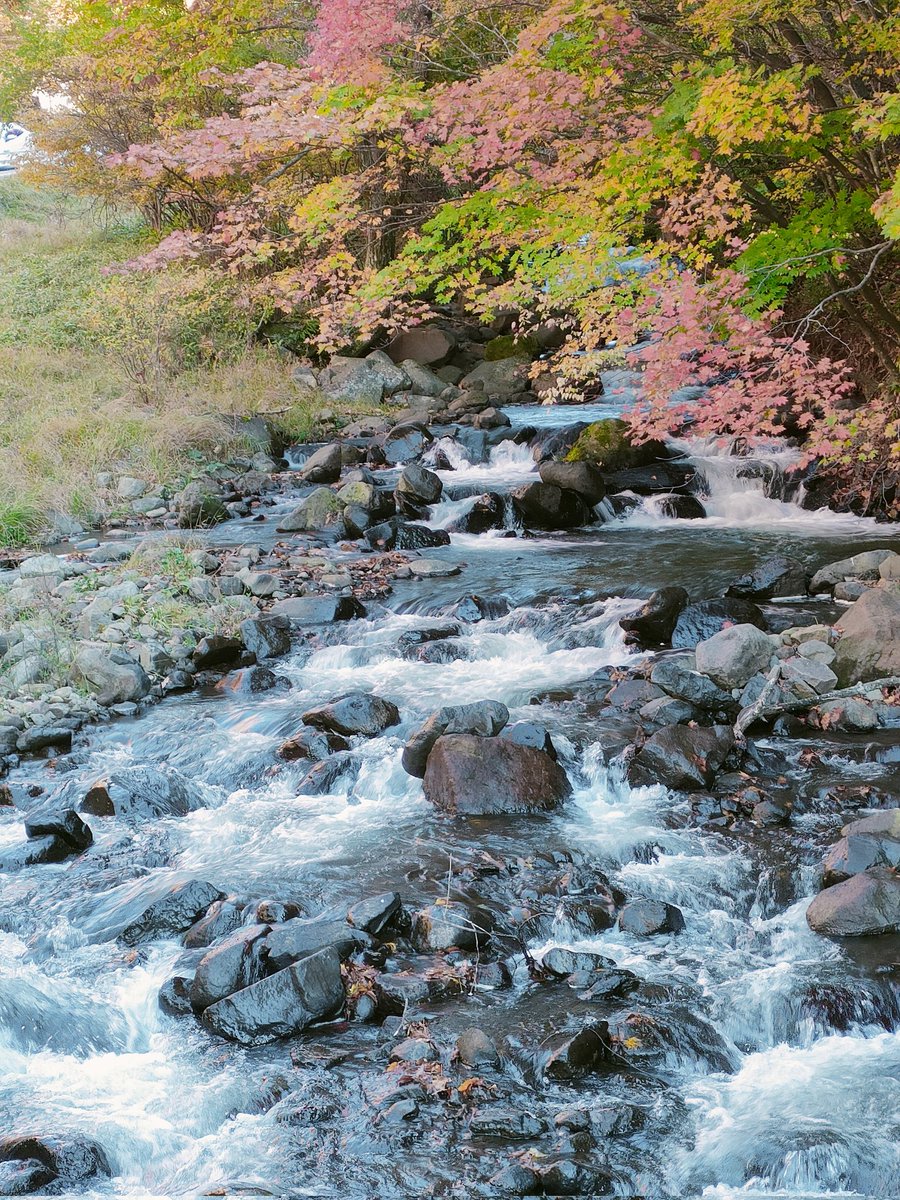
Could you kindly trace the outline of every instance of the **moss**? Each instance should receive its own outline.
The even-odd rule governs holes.
[[[492,362],[519,355],[536,356],[540,348],[536,340],[532,336],[517,337],[510,335],[504,335],[495,338],[485,344],[485,361]]]
[[[606,471],[617,471],[645,465],[665,455],[665,449],[658,441],[633,444],[627,423],[619,419],[610,418],[592,423],[580,435],[567,456],[566,461],[575,462],[582,461],[590,463]]]

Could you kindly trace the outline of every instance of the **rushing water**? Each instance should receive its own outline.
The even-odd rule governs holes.
[[[617,619],[661,583],[683,583],[696,600],[711,595],[769,553],[790,551],[814,567],[838,556],[891,542],[892,532],[853,518],[811,514],[767,494],[765,474],[741,479],[719,447],[682,446],[707,481],[709,521],[663,520],[647,502],[628,518],[572,534],[526,539],[457,535],[437,555],[463,564],[458,577],[398,584],[388,602],[278,662],[293,690],[249,697],[227,692],[168,700],[140,719],[92,730],[73,756],[70,775],[86,785],[117,765],[166,762],[194,779],[205,805],[186,817],[138,822],[90,818],[96,843],[81,860],[0,876],[0,1117],[7,1128],[90,1133],[106,1148],[115,1176],[85,1194],[142,1198],[247,1193],[330,1197],[491,1195],[461,1182],[473,1155],[431,1155],[428,1142],[372,1140],[359,1119],[358,1078],[376,1035],[353,1027],[249,1052],[214,1040],[195,1022],[162,1015],[156,993],[184,951],[172,940],[125,953],[115,935],[146,902],[148,884],[195,876],[242,896],[300,901],[308,911],[345,906],[361,896],[396,888],[413,908],[457,887],[453,866],[482,852],[524,858],[550,848],[582,851],[597,860],[626,893],[672,900],[686,913],[683,935],[642,941],[613,930],[580,944],[561,928],[556,940],[599,950],[664,998],[676,1035],[627,1091],[596,1076],[547,1097],[549,1115],[573,1100],[634,1100],[647,1118],[634,1137],[606,1147],[623,1196],[716,1200],[860,1198],[885,1200],[900,1193],[900,1046],[889,958],[860,956],[810,933],[804,916],[819,850],[841,818],[808,818],[806,852],[779,831],[759,843],[698,825],[662,788],[631,789],[605,764],[595,711],[564,699],[601,668],[630,661]],[[491,697],[548,726],[577,786],[572,801],[552,819],[467,828],[437,820],[398,758],[406,733],[436,706]],[[276,764],[275,747],[298,728],[298,712],[350,689],[374,690],[400,706],[402,725],[360,746],[358,779],[325,796],[298,795],[302,764]],[[438,1034],[478,1023],[502,1043],[552,1016],[512,953],[513,988],[435,1013]],[[441,620],[468,593],[508,600],[510,612],[463,627],[455,662],[408,661],[397,648],[401,634]],[[823,767],[796,769],[790,787],[810,795],[837,780],[896,786],[896,766],[839,742],[819,746]],[[531,450],[507,441],[483,465],[457,460],[444,483],[506,490],[533,473]],[[337,1145],[283,1120],[285,1096],[302,1098],[325,1087],[344,1104],[347,1134]],[[815,998],[830,988],[849,988],[858,999],[841,1021]],[[513,411],[516,423],[560,424],[596,413]],[[472,502],[464,497],[437,505],[431,524],[446,527]],[[22,837],[21,813],[2,809],[0,846]],[[793,624],[834,612],[811,600],[788,607]],[[31,763],[12,782],[48,783],[48,767]],[[761,749],[797,766],[792,749],[773,739]],[[259,526],[245,525],[234,540],[259,540]],[[526,1080],[510,1050],[510,1079]]]

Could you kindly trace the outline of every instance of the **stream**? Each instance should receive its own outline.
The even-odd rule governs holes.
[[[146,905],[147,887],[196,877],[244,898],[297,903],[305,913],[342,912],[360,898],[396,889],[410,911],[446,896],[499,912],[513,902],[488,865],[554,860],[593,864],[626,894],[664,899],[683,909],[684,932],[641,939],[614,929],[586,937],[561,915],[530,944],[534,954],[552,943],[597,951],[638,977],[639,990],[604,1007],[532,980],[520,945],[502,943],[492,952],[509,970],[509,985],[473,982],[467,993],[422,1007],[450,1075],[462,1078],[446,1057],[460,1031],[477,1025],[501,1047],[502,1067],[482,1075],[497,1095],[544,1123],[532,1144],[542,1155],[603,1164],[605,1184],[590,1193],[660,1200],[887,1200],[900,1194],[900,995],[896,939],[880,938],[861,948],[817,937],[804,920],[823,851],[848,817],[825,798],[833,788],[866,786],[897,794],[900,756],[890,730],[861,736],[761,737],[752,744],[746,774],[807,802],[789,828],[738,830],[723,826],[660,786],[631,789],[608,761],[616,748],[585,683],[601,669],[635,661],[617,621],[658,586],[680,583],[695,600],[720,595],[729,583],[771,554],[792,554],[811,568],[865,549],[898,545],[894,529],[849,516],[808,512],[777,494],[789,452],[761,450],[749,477],[719,444],[693,442],[680,447],[707,481],[707,520],[667,520],[645,499],[630,515],[575,532],[523,538],[453,533],[450,545],[425,552],[463,567],[454,577],[402,581],[366,618],[331,626],[272,665],[293,687],[260,695],[208,692],[170,698],[139,717],[88,730],[59,771],[82,787],[126,764],[168,764],[193,780],[203,805],[184,817],[155,819],[88,818],[95,844],[79,859],[0,875],[0,1122],[7,1130],[88,1133],[107,1151],[113,1177],[92,1181],[80,1195],[132,1198],[259,1195],[358,1199],[500,1195],[488,1181],[521,1146],[479,1140],[439,1098],[402,1125],[377,1118],[390,1043],[378,1025],[336,1021],[292,1040],[249,1050],[215,1038],[195,1020],[163,1014],[156,995],[186,951],[179,940],[157,940],[129,951],[115,937]],[[502,700],[511,718],[546,725],[573,783],[572,800],[548,817],[450,821],[437,817],[399,761],[407,734],[437,707],[483,699]],[[299,728],[298,713],[349,690],[374,691],[399,706],[402,724],[359,745],[360,773],[325,795],[297,795],[308,764],[279,762],[274,751]],[[614,1022],[645,1013],[656,1037],[640,1036],[628,1065],[567,1083],[542,1083],[533,1067],[536,1046],[580,1011]],[[439,472],[446,489],[428,524],[445,529],[482,490],[504,491],[535,476],[530,447],[506,441],[487,462]],[[462,627],[453,658],[426,661],[402,655],[402,634],[459,619],[458,602],[474,594],[490,602]],[[591,1147],[554,1126],[556,1115],[575,1103],[609,1112],[608,1136]],[[834,602],[804,598],[765,605],[773,629],[835,618]],[[614,412],[609,405],[508,410],[515,424],[552,428]],[[281,507],[274,506],[265,527],[242,521],[213,531],[211,542],[272,538]],[[22,813],[0,808],[0,848],[22,840]],[[48,786],[46,762],[27,762],[10,775],[10,783]]]

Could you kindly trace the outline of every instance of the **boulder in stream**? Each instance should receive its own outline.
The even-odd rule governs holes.
[[[657,511],[662,516],[674,519],[702,519],[706,517],[706,510],[698,498],[690,494],[672,493],[667,493],[658,496],[656,500]]]
[[[330,947],[318,951],[283,969],[213,1004],[204,1011],[201,1021],[213,1032],[244,1045],[262,1045],[280,1038],[301,1034],[309,1025],[335,1017],[341,1010],[345,998],[339,955]]]
[[[188,779],[174,768],[158,768],[145,764],[136,764],[113,772],[107,777],[95,781],[88,790],[80,805],[80,811],[99,816],[116,816],[126,819],[183,816],[204,806],[202,799]]]
[[[212,884],[202,880],[190,880],[175,885],[148,906],[137,919],[125,927],[120,936],[125,945],[132,946],[159,938],[170,938],[185,932],[202,917],[213,902],[224,898],[224,894]]]
[[[12,1134],[0,1139],[0,1195],[9,1196],[32,1194],[50,1189],[53,1194],[62,1194],[99,1176],[109,1177],[112,1173],[106,1154],[99,1144],[86,1135],[51,1136],[40,1134]]]
[[[527,527],[550,531],[568,529],[588,524],[595,519],[593,510],[579,494],[547,483],[534,482],[515,489],[511,492],[514,506]]]
[[[602,475],[598,468],[587,462],[568,462],[546,461],[539,466],[541,482],[577,494],[592,508],[606,496],[606,486]]]
[[[693,649],[699,642],[709,638],[727,626],[741,624],[751,624],[762,630],[766,629],[765,617],[759,608],[748,600],[727,599],[712,599],[689,605],[680,613],[672,635],[672,647],[680,649]]]
[[[775,647],[769,637],[753,624],[739,624],[726,627],[711,637],[698,643],[695,650],[696,669],[711,678],[717,685],[726,690],[744,687],[755,674],[766,670],[775,651]]]
[[[403,469],[398,480],[396,490],[398,497],[419,507],[434,504],[439,500],[443,489],[442,481],[435,473],[417,464],[410,464]]]
[[[532,747],[520,745],[502,738],[465,735],[446,735],[438,738],[428,756],[424,779],[425,796],[438,811],[448,816],[487,816],[540,813],[555,808],[571,794],[571,786],[563,768],[547,754]]]
[[[660,784],[678,791],[697,791],[708,787],[724,764],[734,745],[734,736],[729,726],[717,726],[702,728],[678,724],[665,727],[652,735],[633,758],[628,769],[628,780],[634,787]]]
[[[310,625],[329,624],[365,616],[365,608],[355,597],[340,595],[307,595],[288,598],[277,602],[271,611],[274,615],[283,617],[293,624],[306,626]]]
[[[841,636],[835,648],[836,655],[832,666],[842,687],[900,673],[900,594],[881,588],[872,588],[850,606],[837,623]]]
[[[810,904],[806,914],[808,923],[815,932],[834,937],[872,936],[900,932],[900,873],[887,866],[877,866],[853,875],[848,879],[819,893]]]
[[[190,991],[191,1004],[195,1012],[202,1013],[206,1008],[236,991],[250,986],[263,977],[265,939],[270,930],[268,925],[258,924],[238,929],[212,948],[202,959],[198,965]]]
[[[305,725],[326,731],[346,735],[378,736],[386,729],[399,723],[400,715],[397,706],[390,701],[376,695],[362,692],[351,692],[326,704],[307,711],[301,717]]]
[[[302,465],[299,471],[300,478],[306,483],[325,484],[331,484],[337,482],[340,477],[342,462],[342,455],[340,443],[332,443],[322,447],[311,454]]]
[[[637,898],[627,902],[618,917],[619,928],[624,932],[641,937],[664,933],[679,933],[685,928],[685,921],[681,910],[676,906],[665,901]]]
[[[679,586],[668,586],[654,591],[637,612],[620,620],[619,625],[626,633],[626,643],[643,646],[664,645],[670,642],[677,621],[681,613],[688,604],[689,598],[687,591]]]
[[[775,598],[807,595],[807,575],[804,565],[796,559],[783,556],[774,556],[764,560],[750,571],[740,577],[726,589],[725,596],[755,601],[763,601]]]
[[[433,530],[426,526],[394,519],[366,529],[366,538],[370,546],[374,549],[385,551],[394,550],[417,550],[449,545],[451,536],[444,530]]]
[[[481,737],[496,737],[507,724],[509,717],[508,709],[501,702],[485,700],[457,706],[445,706],[436,712],[410,735],[403,752],[402,763],[404,769],[408,774],[424,779],[428,757],[438,738],[446,734],[468,734]]]
[[[281,656],[287,653],[291,647],[290,622],[286,617],[272,614],[246,619],[239,628],[245,648],[255,655],[258,661]]]

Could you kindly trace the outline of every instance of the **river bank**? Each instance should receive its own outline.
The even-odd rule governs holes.
[[[107,702],[86,673],[77,698],[118,719],[73,731],[36,760],[11,758],[2,823],[2,1100],[13,1130],[78,1148],[79,1171],[29,1143],[6,1148],[10,1175],[89,1195],[525,1195],[884,1197],[899,1167],[886,1088],[900,1064],[894,936],[826,938],[806,920],[811,897],[869,881],[889,890],[896,772],[896,534],[887,526],[798,507],[788,462],[769,450],[733,456],[712,445],[672,446],[661,459],[612,469],[565,461],[586,424],[616,415],[599,410],[499,407],[493,430],[405,418],[402,427],[348,429],[338,447],[303,447],[234,514],[204,532],[101,544],[8,580],[37,610],[57,605],[78,646],[117,668],[108,678],[143,693]],[[672,515],[670,496],[694,499],[704,515]],[[852,830],[841,848],[841,827],[863,817],[879,827]],[[51,691],[34,699],[51,709],[68,701]]]

